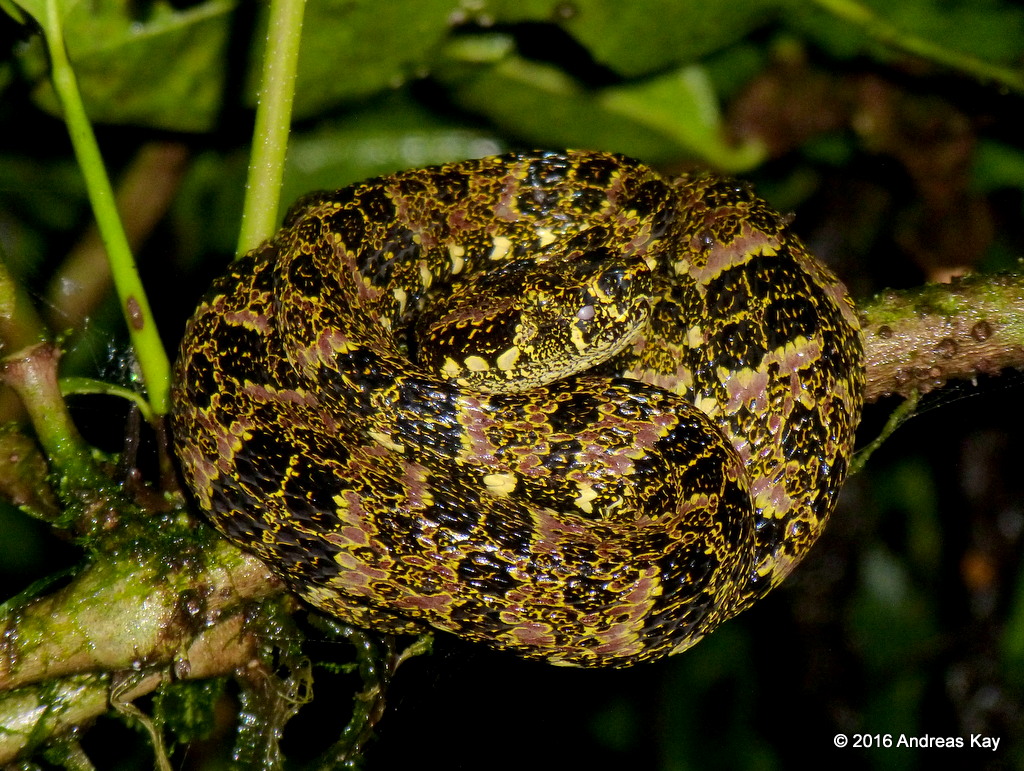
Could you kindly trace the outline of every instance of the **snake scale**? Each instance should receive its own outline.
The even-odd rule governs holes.
[[[199,505],[225,536],[260,558],[311,605],[354,625],[397,634],[437,629],[562,666],[626,666],[684,650],[781,582],[821,533],[845,476],[862,404],[863,358],[857,317],[844,288],[747,185],[706,173],[667,178],[629,158],[592,151],[512,154],[398,173],[300,200],[275,237],[239,260],[214,285],[187,326],[175,374],[173,430],[183,473]]]

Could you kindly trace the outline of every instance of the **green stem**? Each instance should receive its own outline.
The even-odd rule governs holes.
[[[900,426],[915,415],[920,398],[919,392],[913,392],[910,396],[898,405],[889,416],[880,434],[855,453],[850,464],[849,475],[853,476],[861,471],[873,453],[883,445]]]
[[[237,250],[239,255],[256,247],[277,229],[280,191],[290,125],[305,0],[271,0],[266,45],[242,221]]]
[[[161,415],[167,413],[169,407],[170,367],[119,216],[112,187],[94,134],[85,111],[75,76],[65,49],[57,0],[48,0],[44,34],[51,60],[53,85],[61,104],[78,163],[85,179],[88,195],[101,237],[107,250],[114,282],[146,387],[150,404],[154,413]]]
[[[87,446],[75,428],[58,385],[56,374],[59,352],[53,344],[43,343],[3,358],[0,362],[0,378],[15,391],[25,406],[39,442],[53,466],[64,478],[63,488],[68,491],[92,490],[97,492],[107,482],[94,463]]]
[[[97,394],[120,397],[134,404],[139,410],[144,420],[151,424],[155,422],[155,416],[151,413],[149,403],[136,392],[116,384],[85,377],[64,377],[59,379],[59,388],[62,396],[74,395]]]
[[[814,0],[820,7],[840,18],[864,30],[866,34],[883,43],[957,70],[968,73],[982,80],[990,80],[1015,91],[1024,92],[1024,74],[1013,69],[1000,66],[915,35],[896,26],[877,14],[870,8],[855,0]]]
[[[30,417],[39,442],[56,468],[73,481],[74,487],[84,487],[98,483],[99,477],[88,448],[76,430],[58,386],[56,377],[59,352],[48,340],[41,320],[4,263],[0,259],[0,349],[3,355],[0,359],[0,379],[17,393]]]

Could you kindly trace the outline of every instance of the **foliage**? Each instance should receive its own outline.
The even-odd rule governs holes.
[[[909,287],[962,272],[1015,269],[1024,244],[1024,147],[1017,126],[1024,86],[1024,10],[1009,0],[803,1],[580,0],[307,0],[295,91],[295,118],[280,199],[398,169],[536,145],[624,151],[670,170],[700,163],[749,177],[780,210],[797,210],[797,230],[862,298],[884,287]],[[426,764],[455,768],[549,767],[762,768],[790,766],[796,758],[879,767],[924,767],[929,755],[904,748],[835,749],[833,735],[1001,737],[999,750],[970,756],[977,768],[1024,765],[1024,597],[1020,379],[990,376],[979,362],[981,385],[954,386],[922,398],[922,412],[887,441],[849,485],[828,533],[786,586],[682,657],[625,672],[574,672],[514,661],[441,638],[435,656],[405,664],[394,680],[377,741],[365,753],[367,769]],[[89,201],[64,123],[42,26],[58,24],[105,162],[134,197],[119,203],[162,338],[170,346],[206,284],[236,249],[268,9],[229,0],[0,0],[16,23],[0,28],[0,258],[31,296],[63,348],[61,375],[160,391],[160,374],[141,384],[106,270],[82,231],[90,221]],[[0,583],[8,596],[74,565],[102,617],[106,557],[130,554],[130,584],[187,590],[212,565],[237,586],[248,569],[187,515],[156,450],[158,436],[126,429],[134,418],[114,390],[87,385],[55,432],[82,436],[55,455],[42,435],[49,465],[11,475],[36,480],[0,512]],[[185,683],[179,651],[172,667],[138,672],[180,680],[140,706],[179,768],[214,769],[226,765],[240,702],[246,759],[270,767],[278,748],[252,738],[285,730],[282,748],[301,761],[341,736],[347,702],[360,687],[357,676],[315,662],[350,658],[350,648],[319,626],[308,629],[286,600],[260,604],[255,590],[240,607],[234,641],[255,630],[251,669]],[[90,732],[49,746],[47,761],[83,769],[84,756],[109,768],[147,766],[152,753],[133,713],[113,712]],[[42,696],[25,684],[13,693],[49,706],[133,693],[140,680],[96,664],[101,680],[44,679]],[[371,682],[388,683],[399,656],[385,645],[359,661],[389,660],[385,675],[363,672],[363,702],[376,704]],[[211,583],[191,596],[183,626],[212,614]],[[67,486],[68,474],[118,481],[89,498]],[[37,458],[12,428],[1,444],[23,466]],[[863,443],[883,428],[892,399],[866,415]],[[72,314],[68,288],[97,300]],[[49,416],[63,415],[60,396],[49,391]],[[148,224],[134,225],[135,213],[152,210]],[[66,589],[32,585],[36,597]],[[43,635],[67,631],[40,621]],[[364,653],[377,645],[348,637]],[[127,606],[137,594],[110,595]]]

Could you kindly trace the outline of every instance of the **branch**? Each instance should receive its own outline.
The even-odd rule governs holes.
[[[10,763],[21,754],[96,718],[110,710],[112,677],[108,672],[75,675],[15,690],[0,697],[0,763]],[[216,677],[244,668],[257,659],[257,641],[254,634],[246,630],[244,614],[238,613],[204,631],[177,657],[171,673],[165,668],[149,672],[120,695],[122,701],[131,701],[153,691],[170,676],[183,680]]]
[[[56,592],[6,608],[0,619],[0,636],[6,643],[0,650],[0,691],[73,675],[169,665],[182,651],[188,649],[196,635],[218,624],[224,616],[248,600],[265,598],[281,589],[262,563],[218,538],[203,549],[200,543],[141,545],[94,559],[71,583]]]
[[[150,692],[169,679],[200,679],[230,674],[257,664],[258,632],[248,628],[246,610],[253,601],[268,598],[283,588],[258,560],[211,536],[208,544],[159,543],[159,537],[150,532],[148,546],[128,547],[97,557],[65,587],[47,596],[9,601],[0,617],[0,692],[0,723],[0,763],[4,763],[110,710],[114,683],[119,673],[131,673],[139,679],[118,695],[124,703]]]
[[[908,397],[913,393],[927,393],[954,379],[972,379],[981,374],[996,374],[1003,368],[1024,368],[1024,275],[974,275],[945,284],[931,284],[909,290],[885,292],[860,305],[867,365],[867,401],[873,401],[892,393]]]

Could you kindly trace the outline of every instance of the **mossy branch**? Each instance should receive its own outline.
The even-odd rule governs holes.
[[[1024,275],[976,275],[958,279],[949,284],[932,284],[904,291],[888,291],[860,304],[867,363],[867,400],[872,401],[890,394],[909,396],[913,393],[927,393],[954,379],[971,380],[982,374],[995,374],[1005,368],[1024,368]]]
[[[0,693],[0,743],[0,764],[12,761],[19,753],[105,712],[109,706],[111,677],[122,671],[152,671],[153,675],[133,684],[128,700],[154,689],[166,678],[195,679],[226,675],[253,659],[256,644],[243,614],[247,603],[279,592],[281,587],[261,563],[217,538],[188,557],[188,550],[152,539],[157,543],[98,556],[64,588],[48,595],[6,604],[0,617],[4,643],[0,650]]]
[[[0,725],[6,730],[0,731],[0,763],[8,763],[57,737],[62,736],[106,713],[110,709],[113,673],[100,671],[53,678],[5,693],[0,693]],[[194,680],[222,676],[246,666],[256,658],[257,641],[255,633],[246,627],[244,613],[235,613],[198,634],[192,642],[178,653],[173,668],[155,667],[137,677],[128,689],[120,693],[121,701],[128,702],[153,691],[172,677],[181,680]]]

